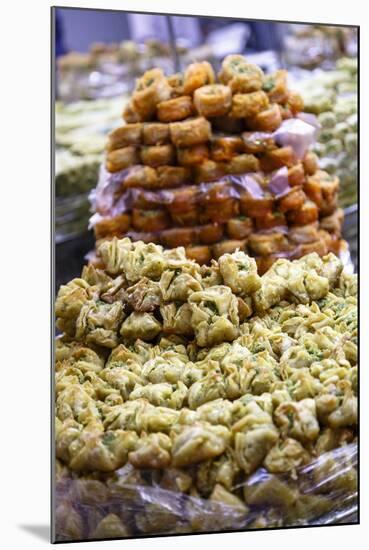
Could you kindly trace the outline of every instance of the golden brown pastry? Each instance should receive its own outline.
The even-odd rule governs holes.
[[[193,94],[196,89],[206,85],[213,84],[215,81],[215,75],[212,66],[206,61],[202,62],[194,63],[188,65],[184,73],[183,84],[183,90],[184,94],[189,95]]]
[[[318,222],[314,222],[303,226],[297,226],[289,228],[288,236],[289,240],[297,244],[304,244],[313,242],[318,240]]]
[[[274,204],[274,199],[271,194],[266,192],[262,197],[257,197],[248,192],[244,193],[240,196],[240,210],[243,215],[253,218],[256,217],[261,217],[269,213],[272,213]]]
[[[214,223],[211,224],[207,224],[199,226],[195,228],[196,241],[205,244],[211,244],[216,242],[222,239],[224,232],[224,228],[222,224]]]
[[[192,244],[194,240],[195,236],[195,229],[191,227],[181,227],[168,229],[162,232],[161,237],[162,243],[166,246],[170,248],[175,248],[179,246],[186,246]]]
[[[245,249],[247,242],[245,238],[240,240],[224,240],[212,246],[213,258],[217,259],[224,254],[228,253],[232,253],[239,249],[241,251]]]
[[[264,233],[266,234],[258,233],[254,233],[248,237],[248,247],[254,254],[262,256],[266,256],[280,252],[288,250],[290,247],[288,241],[286,237],[283,233],[279,232],[272,233]]]
[[[326,241],[322,238],[320,238],[320,239],[314,242],[310,243],[302,244],[298,246],[298,253],[297,251],[298,256],[296,257],[301,257],[314,252],[322,256],[326,255],[328,252],[328,247]]]
[[[239,211],[239,206],[237,198],[233,197],[232,188],[222,182],[217,182],[212,185],[201,195],[200,202],[200,212],[199,219],[201,223],[209,221],[220,223],[224,223],[229,219],[238,215]]]
[[[339,240],[336,236],[323,229],[320,228],[318,231],[318,239],[322,241],[326,244],[327,250],[327,252],[331,251],[331,248],[334,248]]]
[[[174,146],[171,144],[162,145],[144,146],[142,147],[140,153],[141,162],[145,165],[147,165],[155,168],[156,167],[174,164],[176,160],[176,154]]]
[[[186,254],[188,258],[194,260],[201,265],[209,263],[212,257],[211,252],[209,246],[203,245],[195,245],[193,246],[187,246],[185,250],[186,250]]]
[[[243,141],[241,137],[237,136],[214,136],[211,143],[211,159],[217,162],[222,162],[231,160],[234,156],[238,154],[243,153],[245,149]]]
[[[337,195],[339,187],[339,180],[337,176],[332,176],[326,172],[320,170],[318,173],[320,179],[320,183],[322,194],[323,200],[322,204],[321,211],[323,215],[330,215],[333,211],[337,203]]]
[[[255,220],[256,230],[270,229],[275,227],[286,226],[287,224],[286,219],[283,212],[276,211],[271,213],[270,212],[266,213],[262,216],[258,216]]]
[[[145,232],[155,232],[160,231],[168,227],[170,223],[169,217],[167,213],[163,210],[144,210],[132,209],[132,225],[135,230]]]
[[[320,227],[324,230],[334,234],[334,235],[339,236],[341,235],[341,231],[344,218],[344,212],[342,208],[339,208],[332,214],[328,216],[321,218],[320,223]]]
[[[169,128],[168,124],[161,123],[155,122],[145,123],[143,126],[143,143],[146,145],[160,145],[168,143],[170,140],[170,135]]]
[[[334,197],[327,199],[322,198],[324,199],[323,200],[320,210],[320,215],[324,217],[324,216],[328,216],[335,212],[335,211],[338,207],[338,197],[336,194]]]
[[[281,125],[282,119],[279,107],[277,104],[272,104],[269,108],[246,120],[247,127],[251,130],[256,130],[266,132],[272,132],[276,130]]]
[[[121,214],[114,217],[110,217],[104,218],[97,222],[93,227],[96,240],[104,238],[108,236],[122,236],[128,229],[130,225],[131,216],[128,214]]]
[[[91,535],[91,539],[100,539],[121,538],[130,537],[130,532],[119,517],[118,515],[114,514],[108,514],[98,523],[96,527],[93,531]]]
[[[176,166],[160,166],[156,169],[158,180],[158,189],[165,189],[173,187],[177,187],[185,183],[191,182],[191,172],[188,167]]]
[[[291,210],[299,210],[303,205],[307,199],[306,195],[301,188],[295,187],[290,190],[287,194],[280,198],[278,202],[279,208],[282,213],[285,213]]]
[[[193,167],[194,179],[196,183],[212,182],[218,180],[226,174],[226,164],[208,159],[204,161],[200,164]]]
[[[227,173],[232,174],[241,174],[249,172],[257,172],[260,168],[260,161],[254,154],[245,154],[235,156],[229,161],[225,164]]]
[[[232,101],[232,107],[231,116],[235,118],[248,118],[253,117],[262,111],[268,108],[269,102],[267,94],[261,90],[249,93],[242,94],[238,93],[233,96]]]
[[[172,90],[171,95],[173,97],[177,97],[183,95],[183,83],[184,79],[182,73],[176,73],[172,75],[169,75],[167,78],[168,84],[170,85]]]
[[[232,117],[228,114],[220,117],[216,117],[212,118],[212,126],[215,130],[229,134],[240,134],[245,128],[245,124],[243,119],[239,119]]]
[[[241,240],[246,238],[252,233],[253,229],[253,223],[251,218],[244,216],[239,216],[241,217],[231,219],[227,221],[227,233],[230,239]]]
[[[172,199],[168,207],[171,216],[174,223],[180,225],[196,225],[198,222],[198,217],[197,188],[194,186],[188,186],[172,191]]]
[[[286,146],[277,148],[271,151],[266,152],[264,156],[260,160],[261,168],[266,171],[270,171],[284,166],[291,167],[295,165],[297,161],[293,148],[290,146]]]
[[[131,145],[137,146],[141,143],[143,126],[142,123],[135,123],[131,124],[127,124],[124,126],[117,128],[109,133],[108,136],[107,150],[110,151],[122,148]]]
[[[288,106],[286,103],[286,105],[282,105],[278,104],[278,108],[279,108],[282,120],[285,120],[293,118],[294,115],[293,114],[291,110]]]
[[[207,118],[223,116],[229,112],[232,104],[232,94],[230,88],[221,84],[210,84],[196,89],[194,93],[194,105],[199,115]]]
[[[200,223],[210,221],[216,223],[224,223],[231,219],[239,214],[239,204],[236,198],[229,197],[225,197],[220,200],[215,202],[207,202],[203,209],[200,213],[199,218]]]
[[[318,217],[319,212],[317,206],[313,201],[307,200],[298,210],[292,211],[287,212],[287,217],[289,222],[293,225],[304,225],[312,223],[316,221]]]
[[[300,162],[292,166],[288,169],[288,182],[290,186],[300,186],[304,184],[305,180],[305,173],[303,165],[301,162]]]
[[[171,88],[167,81],[166,77],[161,69],[154,68],[146,71],[142,77],[137,80],[135,89],[132,96],[132,104],[133,108],[138,114],[141,120],[151,120],[156,114],[158,103],[168,100],[171,94]]]
[[[123,111],[122,116],[126,123],[130,123],[128,124],[140,122],[141,120],[139,113],[136,111],[131,100],[127,104]]]
[[[329,243],[327,239],[326,243],[327,242],[328,251],[333,253],[337,256],[339,256],[342,251],[346,249],[347,245],[346,241],[345,241],[341,239],[337,236],[331,234],[330,237],[331,237]]]
[[[146,189],[136,189],[132,197],[132,208],[140,209],[145,210],[154,210],[158,209],[159,205],[161,206],[160,196],[157,192]]]
[[[198,117],[183,121],[170,123],[170,129],[171,139],[174,145],[179,148],[182,147],[188,147],[209,141],[211,137],[211,126],[208,120],[203,117]]]
[[[311,200],[320,208],[322,204],[323,199],[319,175],[317,171],[316,174],[307,177],[303,185],[304,191],[309,198]]]
[[[287,71],[285,70],[278,70],[274,73],[266,76],[264,80],[263,86],[263,90],[268,94],[269,99],[271,103],[280,103],[282,104],[286,102],[288,98]]]
[[[304,109],[304,102],[302,97],[298,92],[294,91],[291,90],[288,95],[287,102],[287,106],[291,111],[293,116],[295,116]]]
[[[179,121],[187,118],[192,115],[194,110],[191,96],[181,96],[176,98],[175,98],[159,103],[157,107],[157,115],[159,120],[166,123],[171,122]]]
[[[318,157],[313,152],[309,151],[305,154],[303,161],[303,164],[305,172],[308,175],[313,175],[319,168],[318,161]]]
[[[228,55],[223,61],[221,70],[218,76],[221,83],[229,85],[233,93],[245,93],[257,91],[262,88],[264,73],[258,66],[248,63],[245,57],[241,55]]]
[[[155,189],[157,185],[158,179],[157,174],[154,168],[147,166],[135,166],[130,169],[128,173],[122,182],[122,188],[127,189],[133,187],[141,187],[145,189]]]
[[[209,158],[209,147],[205,144],[199,144],[191,147],[185,148],[181,148],[177,150],[177,157],[178,163],[182,166],[189,166],[198,165],[205,161]]]
[[[136,164],[139,164],[140,160],[139,154],[137,149],[133,146],[128,146],[123,148],[114,150],[107,153],[106,162],[106,167],[109,172],[116,172],[129,167]]]
[[[268,256],[255,256],[255,260],[257,265],[258,271],[259,274],[262,275],[266,273],[272,266],[277,259],[278,259],[278,255],[272,255]]]

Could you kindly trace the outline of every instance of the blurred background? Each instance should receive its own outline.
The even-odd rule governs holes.
[[[193,61],[208,60],[218,70],[223,57],[231,53],[244,53],[250,62],[258,64],[267,73],[283,67],[289,70],[290,86],[303,94],[305,110],[318,116],[321,128],[314,151],[320,156],[322,169],[339,176],[341,184],[340,205],[345,208],[344,238],[349,241],[352,260],[355,266],[357,261],[357,62],[358,40],[356,28],[318,25],[294,24],[206,17],[169,16],[68,8],[56,8],[55,13],[55,73],[56,93],[55,116],[55,189],[56,287],[79,274],[86,254],[94,245],[93,233],[87,229],[90,213],[89,192],[96,186],[107,133],[121,124],[122,112],[138,76],[151,67],[160,67],[168,74],[179,71]]]

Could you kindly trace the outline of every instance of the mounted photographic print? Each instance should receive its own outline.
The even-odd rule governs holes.
[[[258,530],[358,523],[357,319],[358,159],[358,27],[147,13],[62,7],[52,9],[53,43],[53,190],[55,315],[53,437],[53,542]]]

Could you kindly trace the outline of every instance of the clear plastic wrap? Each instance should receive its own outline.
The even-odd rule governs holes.
[[[162,190],[148,190],[140,188],[121,189],[125,180],[136,167],[111,174],[102,166],[99,184],[90,196],[95,213],[90,220],[90,227],[92,227],[103,218],[110,218],[137,208],[141,210],[166,209],[171,214],[191,210],[194,206],[203,211],[203,207],[211,203],[220,203],[223,198],[234,199],[240,206],[242,212],[242,204],[247,202],[248,197],[254,201],[268,199],[268,210],[272,211],[280,207],[280,199],[293,192],[302,191],[301,187],[295,185],[291,180],[288,168],[284,166],[270,173],[266,179],[261,172],[251,172],[243,174],[223,176],[215,181]],[[323,176],[329,178],[328,174],[321,172],[315,176],[315,186],[320,186]],[[264,212],[260,204],[256,204],[258,212],[254,213],[250,211],[250,217],[260,217]],[[281,210],[295,209],[302,204],[291,203]],[[195,223],[180,223],[177,225],[195,225],[199,217],[198,211]],[[303,201],[307,198],[303,196]]]
[[[147,166],[136,165],[114,172],[110,172],[102,165],[97,188],[91,192],[90,197],[93,211],[103,216],[114,216],[130,210],[134,205],[138,195],[144,193],[153,204],[166,206],[172,204],[178,188],[183,190],[183,184],[190,184],[185,186],[193,190],[197,202],[201,203],[202,197],[215,185],[226,183],[232,188],[231,197],[238,199],[246,192],[250,193],[252,197],[261,197],[267,192],[273,192],[276,176],[280,184],[282,177],[284,182],[282,194],[278,186],[277,198],[289,192],[294,183],[288,181],[288,158],[268,160],[272,167],[271,173],[265,178],[266,174],[245,168],[253,154],[246,154],[233,157],[238,160],[242,157],[240,164],[228,166],[221,162],[207,161],[201,165],[201,172],[196,178],[196,185],[191,184],[191,174],[182,167],[174,167],[164,166],[157,173],[151,168]],[[306,122],[298,118],[284,120],[279,128],[273,133],[263,133],[257,132],[249,133],[244,137],[245,147],[254,152],[268,152],[272,143],[282,145],[281,150],[290,148],[297,159],[302,159],[315,139],[316,128],[313,121]],[[98,218],[93,215],[89,223],[93,226]],[[270,183],[263,183],[263,190],[258,182],[266,180]],[[173,170],[182,173],[174,175]],[[282,166],[277,165],[281,162]]]
[[[269,174],[267,179],[259,172],[225,176],[217,181],[184,186],[172,189],[154,191],[137,188],[121,189],[122,183],[131,170],[125,170],[120,174],[109,174],[102,167],[102,177],[95,194],[95,213],[89,221],[94,230],[97,241],[107,238],[129,236],[132,240],[159,243],[168,248],[184,245],[189,256],[202,263],[238,248],[246,250],[253,256],[260,259],[259,268],[262,273],[271,266],[271,262],[265,262],[266,256],[272,260],[280,257],[297,258],[315,250],[320,256],[332,251],[338,254],[341,246],[341,221],[324,225],[325,217],[319,219],[319,207],[317,202],[322,202],[322,190],[325,185],[333,190],[324,202],[328,213],[336,204],[335,182],[324,172],[317,173],[308,183],[306,188],[291,181],[289,169],[285,165]]]
[[[126,465],[112,476],[79,477],[61,467],[56,479],[56,497],[55,532],[57,541],[87,540],[105,538],[137,537],[147,535],[212,532],[295,526],[322,525],[356,522],[358,502],[357,491],[357,444],[355,442],[324,453],[311,462],[288,475],[270,474],[263,468],[258,469],[245,482],[233,488],[240,495],[231,499],[222,486],[216,485],[209,498],[189,495],[185,480],[193,475],[192,469],[182,470],[183,480],[176,476],[176,471],[135,470],[132,465]],[[174,488],[179,485],[181,490]]]
[[[304,120],[301,118],[295,118],[284,120],[278,129],[274,132],[273,137],[277,144],[283,146],[290,146],[292,147],[297,158],[302,159],[306,152],[315,141],[317,132],[317,128],[314,125],[315,121],[309,118]]]
[[[319,171],[314,158],[308,151],[314,139],[318,124],[314,116],[300,113],[301,117],[285,119],[274,132],[248,131],[238,135],[214,135],[210,143],[197,145],[188,149],[179,149],[178,154],[186,152],[186,164],[181,166],[153,166],[137,164],[112,173],[102,166],[98,185],[90,196],[94,213],[89,220],[97,241],[107,238],[128,236],[134,240],[159,243],[166,247],[185,246],[188,256],[202,263],[206,263],[226,252],[231,252],[239,248],[258,258],[260,271],[264,272],[271,264],[270,260],[280,257],[297,258],[314,251],[321,255],[331,251],[338,253],[340,246],[341,230],[326,230],[318,224],[335,211],[337,204],[337,182],[324,171]],[[306,226],[306,232],[301,238],[297,233]],[[147,128],[154,126],[157,133],[157,123],[150,123]]]

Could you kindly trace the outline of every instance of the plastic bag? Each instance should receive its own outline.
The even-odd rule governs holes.
[[[315,116],[304,113],[308,120],[302,117],[284,120],[278,129],[273,133],[263,132],[247,132],[243,135],[247,151],[252,151],[262,159],[274,151],[281,152],[286,146],[285,156],[267,160],[268,174],[252,170],[251,166],[258,164],[258,159],[251,153],[233,156],[231,162],[217,162],[207,159],[202,164],[194,166],[194,173],[186,167],[159,166],[157,170],[149,166],[135,165],[116,172],[108,172],[104,166],[101,167],[98,185],[89,195],[93,211],[103,216],[113,216],[129,211],[133,207],[146,208],[142,205],[136,206],[140,197],[144,197],[152,206],[159,205],[165,207],[172,205],[179,193],[184,192],[199,205],[214,186],[222,185],[228,188],[232,198],[239,199],[246,192],[255,198],[262,198],[267,193],[273,193],[277,179],[279,183],[275,199],[288,193],[296,183],[289,176],[287,166],[294,166],[298,160],[302,159],[315,139],[317,124]],[[91,227],[96,223],[94,215],[89,222]],[[302,170],[300,185],[305,176]],[[250,163],[251,157],[255,162]],[[282,149],[275,146],[281,145]],[[265,183],[265,175],[268,181]]]
[[[103,167],[100,182],[92,197],[95,213],[90,220],[90,228],[105,219],[113,218],[124,213],[129,214],[134,210],[147,211],[161,211],[166,213],[171,226],[191,226],[212,222],[224,222],[238,215],[243,215],[256,219],[264,217],[266,213],[289,214],[310,207],[311,213],[306,217],[305,212],[301,212],[302,220],[294,219],[290,220],[293,225],[304,225],[318,219],[319,207],[307,197],[299,186],[293,185],[287,167],[282,167],[270,174],[268,182],[264,183],[260,173],[251,173],[226,176],[214,182],[203,183],[196,185],[188,185],[168,190],[159,190],[155,191],[136,188],[122,190],[122,183],[127,175],[127,170],[109,175]],[[324,203],[325,209],[323,215],[331,215],[336,209],[336,194],[334,177],[331,182],[332,192],[328,193]],[[322,172],[314,176],[314,181],[306,192],[311,193],[322,192],[317,188],[322,181],[326,187],[329,176]],[[142,230],[133,226],[133,230]]]
[[[315,141],[317,132],[317,128],[313,126],[313,121],[309,122],[300,118],[291,118],[283,121],[279,128],[274,132],[273,137],[278,145],[285,146],[291,146],[293,149],[297,158],[301,160],[306,152]]]
[[[215,202],[220,198],[219,192],[237,201],[246,192],[256,199],[264,197],[265,193],[273,190],[260,185],[260,173],[250,173],[224,176],[213,182],[206,182],[195,185],[188,185],[171,189],[149,190],[142,188],[132,188],[124,189],[124,180],[139,167],[135,166],[115,173],[109,173],[103,165],[100,171],[99,183],[96,189],[91,192],[90,199],[95,214],[90,218],[90,228],[100,219],[96,214],[112,217],[135,208],[147,209],[165,207],[170,211],[177,206],[182,196],[187,203],[199,205],[210,200],[213,193]],[[284,195],[292,189],[288,182],[288,169],[284,167],[272,173],[270,180],[273,187],[276,176],[284,179]]]
[[[157,243],[169,248],[184,245],[189,256],[202,264],[238,248],[257,258],[260,273],[265,272],[276,259],[281,257],[298,258],[310,252],[316,252],[321,256],[331,251],[338,254],[341,246],[340,212],[337,208],[337,181],[316,168],[314,159],[305,155],[315,135],[314,117],[306,122],[299,118],[285,120],[275,132],[244,132],[241,137],[231,136],[214,139],[217,161],[207,159],[192,170],[182,166],[161,166],[156,169],[138,164],[110,174],[102,165],[98,187],[90,194],[94,212],[89,227],[94,229],[96,240],[127,236],[134,240]],[[257,161],[264,159],[266,172],[246,171],[250,157]],[[326,231],[323,224],[327,216],[336,217],[335,229]],[[238,154],[239,141],[244,143],[249,154]],[[236,156],[228,155],[237,151]],[[276,147],[278,143],[286,147]],[[297,162],[299,156],[303,162]]]
[[[209,499],[187,495],[185,483],[183,492],[173,489],[176,480],[170,478],[170,470],[162,472],[145,470],[138,471],[128,464],[111,476],[102,474],[99,478],[83,478],[64,470],[57,476],[55,492],[56,511],[55,516],[55,529],[56,541],[87,540],[101,538],[134,537],[148,535],[212,532],[295,526],[322,525],[341,523],[355,523],[357,512],[357,443],[351,443],[321,455],[309,464],[288,475],[269,474],[263,467],[253,473],[244,484],[234,487],[240,498],[228,503],[223,498],[224,487],[215,486]]]

